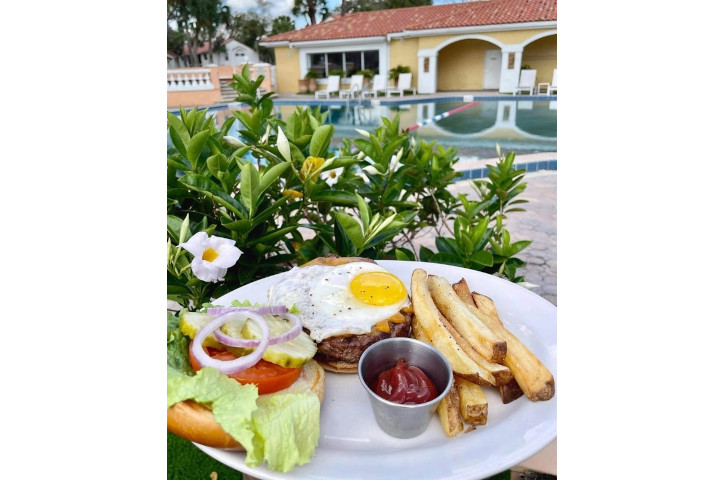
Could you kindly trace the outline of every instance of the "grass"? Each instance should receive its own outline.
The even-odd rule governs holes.
[[[207,480],[211,478],[212,472],[216,472],[217,476],[217,480],[243,480],[243,474],[215,460],[207,455],[188,441],[179,437],[171,432],[167,432],[167,480]]]
[[[213,472],[217,473],[216,480],[243,480],[243,474],[211,458],[188,441],[177,436],[171,432],[167,432],[167,480],[206,480],[211,478]],[[484,480],[510,480],[510,471],[507,470]]]

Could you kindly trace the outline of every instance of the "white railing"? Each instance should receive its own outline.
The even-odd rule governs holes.
[[[167,70],[167,91],[183,91],[206,90],[212,90],[215,88],[211,80],[209,69],[178,69],[176,70]]]

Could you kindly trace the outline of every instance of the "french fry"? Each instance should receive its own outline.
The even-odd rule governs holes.
[[[464,428],[463,419],[462,419],[459,405],[460,403],[459,392],[456,386],[457,381],[454,377],[454,382],[449,392],[441,401],[436,408],[445,434],[449,437],[453,437],[462,432]]]
[[[466,423],[473,425],[485,425],[487,421],[488,409],[488,399],[480,386],[457,377],[455,380],[455,385],[458,389],[460,410],[461,416]]]
[[[454,337],[458,334],[437,309],[427,287],[427,273],[421,269],[417,269],[412,273],[411,284],[411,299],[415,314],[413,322],[413,331],[418,330],[418,335],[424,333],[427,341],[444,355],[451,365],[452,370],[460,376],[472,382],[482,385],[495,385],[496,380],[492,373],[481,366],[465,353]]]
[[[498,386],[499,390],[503,404],[508,404],[524,395],[524,394],[520,387],[515,379],[508,383]]]
[[[473,300],[472,294],[465,279],[463,277],[460,281],[452,285],[453,289],[459,298],[467,305],[475,307],[475,303]]]
[[[485,296],[474,292],[472,296],[477,308],[468,307],[478,318],[507,343],[507,352],[504,363],[511,371],[516,381],[527,398],[533,401],[541,401],[548,400],[554,396],[555,388],[553,375],[543,364],[516,336],[506,329],[499,317],[492,300]]]
[[[483,369],[476,370],[466,363],[465,359],[459,362],[457,358],[453,356],[453,361],[448,357],[446,357],[452,365],[452,368],[456,375],[478,385],[484,386],[497,385],[496,378],[492,373]],[[412,334],[413,338],[424,342],[436,348],[438,348],[427,335],[416,318],[415,316],[412,323]],[[507,370],[509,377],[513,378],[509,369],[502,365],[500,366]],[[453,367],[455,363],[456,368]]]
[[[482,294],[476,293],[476,299],[471,293],[471,298],[474,299],[473,306],[477,307],[480,310],[492,320],[496,322],[503,327],[503,323],[498,315],[497,310],[492,299]]]
[[[437,308],[464,339],[469,342],[474,349],[490,362],[495,363],[503,363],[506,356],[507,344],[505,340],[480,320],[458,296],[446,278],[430,275],[428,279],[428,286],[432,298]]]

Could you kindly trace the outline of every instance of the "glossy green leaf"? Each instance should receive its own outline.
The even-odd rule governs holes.
[[[177,244],[181,243],[179,240],[181,228],[183,221],[182,219],[173,215],[167,215],[167,232],[174,242]]]
[[[358,205],[358,207],[363,226],[363,231],[367,231],[370,224],[371,216],[371,212],[369,207],[365,201],[363,197],[358,194],[356,194]]]
[[[299,227],[296,225],[291,225],[278,229],[273,230],[272,232],[262,236],[255,239],[250,239],[247,243],[248,245],[265,244],[272,244],[276,242],[284,236],[289,232]]]
[[[167,157],[167,166],[175,169],[184,171],[188,171],[190,170],[189,166],[177,160],[170,158]]]
[[[364,152],[364,154],[372,159],[377,159],[377,153],[371,141],[366,140],[362,139],[354,139],[354,143],[360,151]]]
[[[471,262],[473,263],[481,269],[488,267],[493,265],[493,257],[492,253],[486,250],[481,250],[473,253],[470,257]]]
[[[323,125],[314,131],[314,133],[310,142],[310,146],[309,151],[311,156],[317,157],[321,157],[325,156],[334,132],[332,125]]]
[[[456,254],[438,252],[433,255],[432,256],[429,261],[461,267],[465,267],[464,263],[461,260]]]
[[[186,174],[178,180],[188,188],[201,193],[224,206],[240,218],[247,218],[248,214],[246,208],[239,201],[222,191],[209,179],[201,175],[193,174]]]
[[[289,201],[289,195],[285,195],[268,207],[261,211],[255,214],[253,221],[253,227],[256,227],[265,221],[269,219],[275,214],[279,213],[283,205]]]
[[[432,250],[424,246],[420,246],[419,249],[419,256],[421,261],[424,262],[430,262],[432,257],[433,257],[434,253]]]
[[[445,237],[436,237],[435,242],[436,247],[439,252],[450,253],[457,253],[458,248],[453,238]]]
[[[245,234],[249,232],[253,227],[252,222],[247,219],[240,220],[229,222],[221,222],[225,227],[231,231],[236,232],[241,234]]]
[[[395,248],[394,252],[397,260],[402,261],[415,261],[415,257],[414,252],[408,249],[400,248]]]
[[[364,242],[362,230],[358,221],[351,216],[343,212],[337,211],[332,212],[336,222],[340,225],[351,241],[356,250],[362,249]]]
[[[310,195],[310,200],[317,202],[329,202],[335,205],[346,206],[357,206],[357,198],[355,194],[344,191],[323,190]]]
[[[259,174],[255,167],[250,163],[246,161],[241,168],[240,191],[240,195],[242,202],[249,212],[251,218],[254,214],[254,206],[255,208],[259,182]]]
[[[183,151],[182,155],[186,156],[185,151],[190,139],[188,130],[181,119],[172,113],[167,111],[167,119],[169,126],[169,131],[172,137],[172,141],[177,149],[181,152]],[[177,138],[178,142],[174,141],[174,136]]]
[[[519,241],[509,245],[509,247],[506,252],[508,256],[512,256],[517,254],[530,245],[533,241],[528,240],[524,241]]]
[[[211,156],[207,158],[207,167],[212,175],[220,179],[222,171],[226,170],[227,160],[225,155],[221,154],[217,154]]]
[[[273,182],[274,182],[290,167],[291,163],[289,162],[285,162],[274,165],[266,170],[262,175],[259,181],[258,190],[258,195],[261,196]]]
[[[210,133],[210,130],[205,130],[198,133],[191,138],[187,150],[187,158],[195,171],[197,168],[197,162],[203,148],[206,143]]]

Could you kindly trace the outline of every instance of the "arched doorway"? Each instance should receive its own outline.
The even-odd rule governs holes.
[[[536,79],[537,83],[552,83],[553,72],[557,67],[557,36],[556,32],[548,32],[538,37],[535,37],[524,45],[521,62],[522,68],[537,69]]]
[[[447,44],[438,50],[437,61],[437,91],[465,91],[489,89],[498,90],[499,86],[502,56],[500,47],[490,42],[477,38],[463,38]]]

